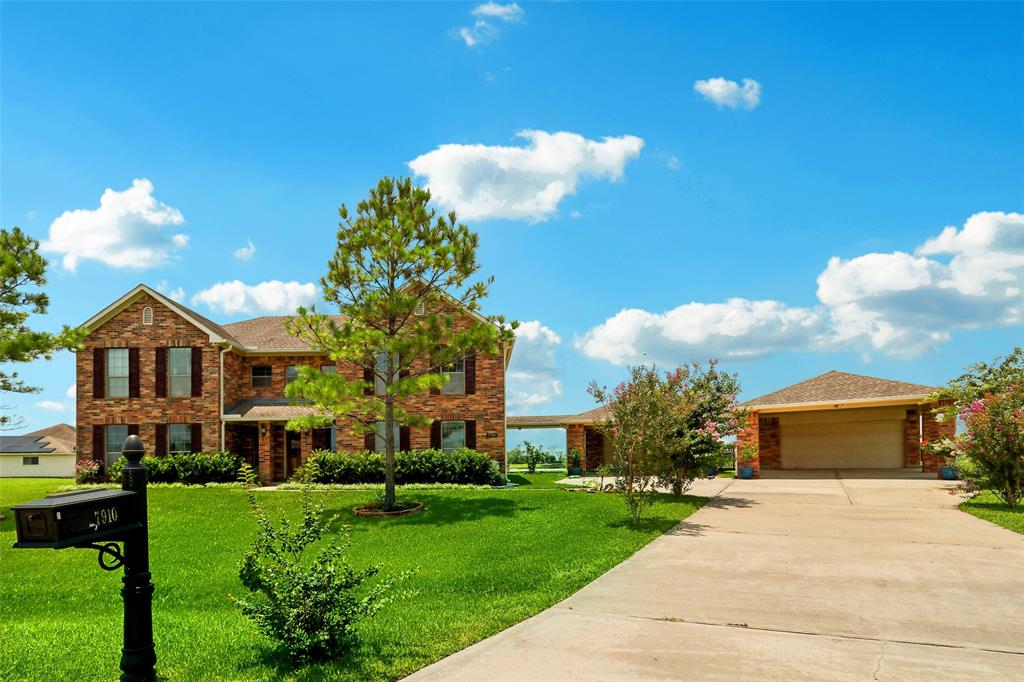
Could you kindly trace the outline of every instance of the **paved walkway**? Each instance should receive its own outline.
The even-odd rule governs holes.
[[[810,472],[758,480],[701,481],[693,493],[718,495],[700,511],[568,599],[534,617],[416,673],[412,680],[1014,680],[1024,680],[1024,537],[957,511],[947,485],[930,477],[877,472]]]

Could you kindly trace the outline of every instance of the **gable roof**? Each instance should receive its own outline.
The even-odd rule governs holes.
[[[508,428],[557,428],[575,424],[582,424],[586,425],[604,422],[609,418],[609,411],[607,407],[602,405],[585,412],[574,415],[508,416],[505,423]]]
[[[292,316],[264,316],[223,325],[224,329],[242,344],[250,348],[277,351],[295,350],[301,352],[311,352],[312,348],[287,332],[286,321]],[[338,314],[329,316],[336,324],[341,322],[343,317]]]
[[[854,401],[895,400],[920,401],[936,389],[930,386],[885,379],[832,370],[823,374],[758,397],[744,403],[746,407],[757,408],[809,404],[843,403]]]
[[[76,427],[65,423],[60,423],[30,432],[25,436],[49,437],[68,442],[74,443],[76,439]]]

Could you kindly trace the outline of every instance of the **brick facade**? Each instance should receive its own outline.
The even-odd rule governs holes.
[[[781,468],[781,441],[779,416],[760,416],[758,429],[759,457],[758,473],[761,469],[776,469]]]
[[[136,424],[147,452],[156,452],[158,424],[184,423],[201,425],[203,451],[215,451],[221,449],[221,347],[210,342],[209,335],[149,294],[141,293],[133,302],[91,331],[76,359],[77,383],[78,454],[83,460],[93,457],[93,425]],[[404,400],[403,408],[439,421],[475,421],[476,448],[504,465],[505,445],[505,380],[504,353],[475,355],[475,392],[468,394],[442,394],[424,393]],[[224,408],[243,400],[284,397],[287,365],[309,365],[315,367],[334,363],[323,355],[246,354],[226,345],[223,354]],[[293,472],[294,465],[286,472],[288,437],[283,430],[284,420],[253,422],[228,421],[224,427],[224,448],[237,453],[247,450],[257,456],[262,480],[279,480]],[[134,398],[93,397],[94,348],[129,347],[138,349],[139,396]],[[202,396],[186,398],[157,397],[156,348],[199,347],[202,367]],[[353,432],[350,424],[338,423],[337,449],[354,451],[364,449],[364,434]],[[303,463],[313,449],[324,446],[330,436],[323,433],[308,432],[294,435],[299,441],[298,463]],[[430,427],[409,429],[409,445],[413,450],[431,447]],[[271,387],[252,388],[251,371],[255,365],[271,366]],[[351,379],[362,379],[362,370],[352,365],[338,365],[338,371]],[[149,307],[153,312],[153,324],[143,324],[143,309]],[[456,318],[456,324],[468,324],[468,320]]]
[[[741,464],[739,460],[739,455],[740,447],[745,444],[752,443],[760,446],[760,424],[761,422],[759,413],[756,410],[749,412],[746,425],[737,433],[736,448],[736,465],[737,475],[740,466],[748,466],[753,468],[753,473],[755,477],[759,477],[760,473],[760,457],[759,453],[751,462]]]

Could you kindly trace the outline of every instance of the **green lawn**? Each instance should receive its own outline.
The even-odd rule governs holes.
[[[960,505],[960,509],[977,517],[1016,532],[1024,534],[1024,506],[1013,509],[1002,503],[996,495],[990,491],[986,490]]]
[[[559,601],[609,569],[701,506],[704,498],[660,499],[641,528],[630,527],[620,496],[569,494],[553,488],[559,474],[513,475],[525,485],[509,490],[418,490],[405,492],[403,497],[425,501],[427,510],[417,515],[386,520],[353,518],[350,508],[373,497],[369,491],[318,491],[315,497],[352,527],[352,563],[382,563],[386,572],[419,568],[407,586],[418,591],[412,599],[390,606],[363,627],[359,648],[342,661],[296,669],[273,655],[271,647],[238,612],[227,596],[241,593],[235,567],[255,531],[242,491],[235,489],[152,488],[150,492],[151,562],[155,585],[154,622],[160,675],[169,680],[228,679],[237,680],[396,679],[503,629]],[[94,550],[11,550],[14,534],[10,511],[0,527],[0,679],[109,680],[116,676],[121,642],[120,574],[100,571]],[[67,480],[0,480],[0,508],[45,494]],[[296,516],[300,501],[299,492],[262,492],[260,501],[268,508]]]

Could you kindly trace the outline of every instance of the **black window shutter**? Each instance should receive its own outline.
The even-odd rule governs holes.
[[[476,390],[476,356],[475,352],[470,352],[466,354],[464,361],[464,370],[465,374],[464,389],[465,394],[475,394]]]
[[[92,460],[99,462],[103,462],[105,459],[105,430],[103,425],[94,425],[93,427]]]
[[[106,348],[94,348],[93,355],[93,398],[105,398],[105,370]]]
[[[132,435],[139,436],[139,424],[129,424],[127,431],[128,435]]]
[[[440,348],[435,348],[432,356],[429,360],[433,363],[440,354]],[[442,367],[439,365],[435,364],[431,366],[431,373],[441,373]],[[438,388],[432,387],[428,390],[430,395],[440,395],[442,391]]]
[[[203,351],[202,347],[193,347],[191,350],[191,393],[192,397],[202,397],[203,393],[203,365],[202,361]]]
[[[193,423],[191,426],[191,439],[190,448],[191,452],[198,453],[203,452],[202,429],[202,423]]]
[[[166,456],[168,451],[167,428],[167,424],[159,423],[155,425],[155,454],[158,456]]]
[[[156,397],[163,398],[167,396],[167,348],[158,346],[155,350],[155,393]]]
[[[441,449],[441,421],[436,419],[431,423],[430,447],[434,449]]]
[[[129,398],[140,398],[140,349],[137,347],[128,348],[129,364]]]
[[[363,370],[363,380],[369,384],[368,386],[364,388],[363,394],[367,396],[372,396],[375,392],[375,376],[373,367],[365,367]]]
[[[372,453],[375,449],[375,440],[376,434],[373,432],[369,432],[364,435],[364,450]]]
[[[406,426],[401,426],[399,432],[399,449],[406,452],[411,451],[411,436],[410,427]]]
[[[476,420],[465,420],[465,447],[471,449],[476,449]]]

